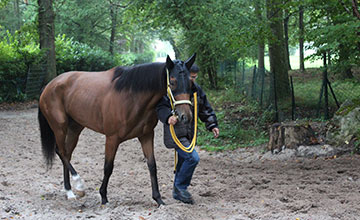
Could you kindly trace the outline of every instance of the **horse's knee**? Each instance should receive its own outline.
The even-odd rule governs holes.
[[[155,160],[148,160],[147,162],[148,168],[151,173],[154,172],[156,172],[156,164]]]

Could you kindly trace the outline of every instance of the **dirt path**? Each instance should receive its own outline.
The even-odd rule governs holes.
[[[261,157],[260,148],[223,153],[210,153],[199,150],[201,160],[195,173],[190,191],[196,200],[196,205],[188,205],[177,202],[171,196],[173,176],[173,151],[166,149],[162,143],[162,129],[160,125],[156,129],[155,149],[157,161],[159,184],[164,201],[168,205],[157,208],[156,203],[152,200],[149,174],[138,140],[130,140],[120,145],[115,164],[115,168],[109,184],[108,193],[110,204],[104,207],[100,206],[100,197],[98,192],[103,174],[104,136],[85,129],[80,138],[80,142],[73,155],[73,164],[85,182],[86,196],[76,201],[67,201],[63,190],[62,171],[60,160],[56,158],[53,168],[47,172],[41,151],[36,109],[17,111],[0,111],[0,219],[7,219],[168,219],[285,219],[345,219],[343,220],[360,219],[360,156],[344,155],[332,160],[299,158],[286,160],[266,160]]]

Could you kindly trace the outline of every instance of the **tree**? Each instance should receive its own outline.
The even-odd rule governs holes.
[[[300,6],[299,7],[299,52],[300,60],[299,58],[300,65],[300,69],[303,73],[305,71],[304,58],[304,10],[302,5]]]
[[[55,28],[54,23],[55,15],[53,9],[53,0],[38,0],[38,24],[40,43],[40,49],[44,51],[44,59],[46,66],[45,70],[47,74],[45,79],[46,83],[48,82],[56,76],[56,68],[55,45]]]
[[[286,63],[288,70],[291,70],[290,58],[289,49],[289,21],[291,14],[289,13],[289,9],[285,9],[285,16],[283,22],[284,30],[284,34],[285,52],[285,57]]]
[[[282,0],[266,0],[267,16],[269,23],[271,31],[271,35],[269,37],[269,46],[270,66],[270,70],[274,77],[276,84],[275,90],[278,98],[282,99],[289,97],[290,93],[290,89],[288,77],[288,68],[286,64],[285,51],[284,37],[284,33],[282,21],[283,17],[283,11],[281,7],[282,3]]]
[[[359,35],[360,23],[356,15],[356,12],[351,12],[350,9],[353,5],[353,1],[325,0],[308,0],[305,11],[310,19],[305,38],[312,43],[313,48],[317,49],[317,53],[313,57],[321,58],[323,53],[331,53],[332,57],[331,58],[332,67],[339,78],[353,78],[351,68],[360,64],[360,39]]]
[[[263,36],[262,38],[263,31],[264,33],[264,28],[262,28],[261,23],[263,23],[262,7],[261,2],[260,0],[256,0],[255,3],[255,14],[260,23],[258,31],[258,37],[259,35],[258,44],[258,57],[257,55],[258,63],[258,68],[260,71],[264,71],[265,69],[264,59],[265,51],[265,44]]]

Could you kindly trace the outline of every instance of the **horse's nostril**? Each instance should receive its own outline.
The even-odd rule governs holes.
[[[187,121],[187,117],[183,114],[182,116],[181,114],[181,121],[186,122]]]

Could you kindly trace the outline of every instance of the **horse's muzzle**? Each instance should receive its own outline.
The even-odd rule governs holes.
[[[183,123],[190,123],[193,119],[193,115],[191,111],[191,109],[189,105],[183,104],[185,105],[178,106],[176,110],[175,109],[175,113],[178,117],[178,120],[182,122]]]

